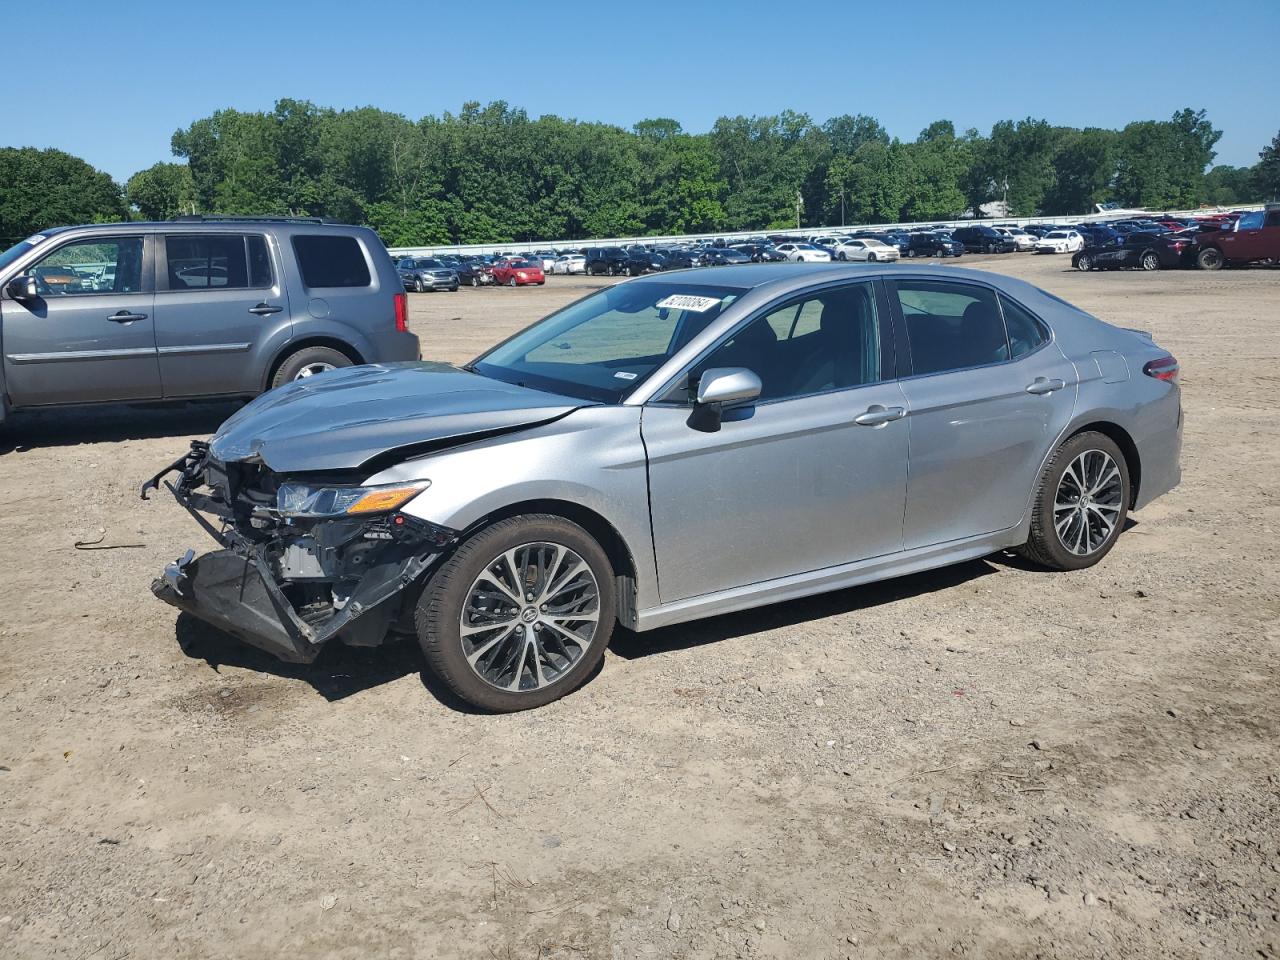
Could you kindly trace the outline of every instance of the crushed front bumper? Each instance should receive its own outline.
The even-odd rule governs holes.
[[[163,601],[287,662],[310,663],[330,638],[356,647],[378,645],[405,611],[405,590],[422,579],[459,536],[455,532],[400,513],[299,522],[273,516],[258,503],[246,513],[245,495],[237,490],[226,465],[213,461],[205,444],[193,444],[192,451],[143,486],[143,498],[170,471],[181,472],[177,484],[163,483],[223,548],[197,557],[192,550],[168,566],[152,585],[152,592]],[[223,522],[220,528],[209,520],[206,513]]]

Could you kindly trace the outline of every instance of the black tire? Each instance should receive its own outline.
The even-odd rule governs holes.
[[[480,281],[478,276],[473,274],[470,281],[472,287],[480,287]]]
[[[1082,254],[1077,257],[1076,264],[1076,268],[1081,271],[1087,272],[1093,269],[1093,260],[1091,255],[1086,254]]]
[[[1212,247],[1207,247],[1200,250],[1197,256],[1197,265],[1200,269],[1212,271],[1221,269],[1225,264],[1225,258],[1219,249]]]
[[[509,278],[508,285],[510,288],[514,289],[518,286],[516,278],[513,276]]]
[[[906,253],[907,258],[915,258],[918,252],[913,248],[909,248]]]
[[[868,256],[868,260],[871,262],[877,262],[877,255],[874,253],[870,253]]]
[[[838,256],[839,261],[847,261],[847,257],[844,251],[841,251]]]
[[[1110,552],[1124,526],[1131,497],[1130,475],[1124,454],[1113,440],[1101,433],[1089,431],[1071,436],[1051,457],[1041,473],[1032,506],[1031,521],[1028,541],[1017,550],[1024,557],[1047,568],[1061,571],[1082,569],[1094,565]],[[1085,555],[1074,553],[1063,544],[1055,528],[1054,515],[1060,483],[1064,474],[1077,458],[1090,451],[1099,451],[1108,455],[1118,468],[1120,487],[1119,511],[1112,530],[1100,547]]]
[[[418,293],[424,292],[424,285],[422,280],[420,277],[414,279],[414,291]]]
[[[286,356],[277,369],[270,386],[276,388],[296,379],[303,370],[312,365],[327,364],[334,368],[348,367],[352,365],[352,360],[340,351],[326,347],[306,347]]]
[[[546,514],[529,514],[502,520],[480,531],[460,546],[426,584],[415,611],[416,632],[429,667],[454,693],[473,706],[493,712],[511,712],[539,707],[565,696],[580,686],[601,662],[615,623],[614,573],[605,551],[584,529],[564,518]],[[560,544],[572,550],[588,564],[598,586],[598,617],[596,631],[578,661],[561,677],[544,686],[521,692],[504,691],[480,678],[467,662],[460,630],[463,606],[473,583],[484,569],[507,550],[542,541]]]
[[[1161,269],[1161,264],[1158,253],[1148,250],[1142,256],[1140,262],[1141,267],[1145,271],[1157,271]]]
[[[448,288],[449,292],[457,292],[459,288],[459,283],[455,283],[450,287]]]

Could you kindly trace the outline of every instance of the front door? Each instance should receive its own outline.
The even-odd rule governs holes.
[[[890,328],[873,282],[838,285],[785,303],[746,323],[693,367],[690,383],[711,368],[744,367],[759,375],[764,387],[758,402],[725,410],[718,430],[698,429],[685,384],[645,407],[640,425],[649,460],[651,511],[661,599],[666,603],[900,551],[907,459],[904,399],[893,374]]]
[[[57,246],[25,272],[36,279],[38,295],[35,300],[15,301],[5,296],[2,307],[4,371],[10,400],[17,406],[160,398],[161,394],[153,317],[153,297],[147,247],[149,239],[141,234],[77,239]]]
[[[278,325],[289,324],[288,300],[266,237],[260,234],[218,233],[214,234],[175,234],[159,237],[155,310],[156,336],[164,395],[170,398],[259,392],[263,387],[261,370],[249,363],[250,351]]]
[[[1074,367],[1054,344],[1046,327],[1020,305],[986,285],[956,281],[903,279],[889,283],[899,326],[899,343],[909,355],[911,375],[900,382],[909,407],[910,458],[904,533],[906,550],[1005,530],[1021,522],[1046,454],[1072,416],[1078,382]]]

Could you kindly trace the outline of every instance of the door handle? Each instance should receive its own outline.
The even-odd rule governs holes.
[[[1035,395],[1046,395],[1064,388],[1065,384],[1063,380],[1058,378],[1048,379],[1041,377],[1037,377],[1034,381],[1025,388],[1026,392]]]
[[[264,316],[276,313],[281,312],[283,308],[277,305],[271,305],[264,302],[259,302],[256,306],[249,308],[248,312],[260,316]]]
[[[906,414],[905,408],[900,406],[886,407],[879,404],[873,404],[863,413],[854,418],[858,425],[877,427],[886,425],[890,422],[903,418]]]
[[[130,313],[124,310],[121,310],[116,313],[108,316],[107,319],[112,322],[119,323],[130,323],[146,319],[148,315],[141,313]]]

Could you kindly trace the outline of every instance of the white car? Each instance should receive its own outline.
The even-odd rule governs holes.
[[[898,260],[900,255],[897,248],[873,238],[864,238],[860,239],[847,239],[835,247],[835,255],[837,260],[881,262]]]
[[[586,273],[585,255],[579,254],[570,254],[557,257],[553,262],[550,273],[555,274],[582,274]]]
[[[538,251],[531,254],[526,255],[526,258],[537,264],[543,269],[544,273],[552,272],[558,257],[553,251]]]
[[[775,248],[780,252],[784,254],[788,262],[830,262],[832,256],[828,252],[808,243],[782,243]]]
[[[1038,241],[1036,236],[1016,227],[1008,228],[996,227],[997,232],[1012,239],[1016,244],[1016,251],[1022,252],[1034,249]]]
[[[1037,242],[1034,249],[1036,253],[1075,253],[1084,247],[1084,240],[1081,234],[1074,230],[1058,230],[1049,232]]]

